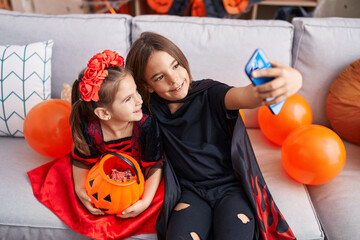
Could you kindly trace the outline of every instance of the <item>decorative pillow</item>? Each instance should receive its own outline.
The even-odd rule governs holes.
[[[330,88],[326,103],[326,114],[334,131],[340,136],[346,140],[360,146],[360,59],[358,59],[345,68],[335,79]]]
[[[0,97],[1,101],[0,108],[0,136],[4,136],[23,137],[23,123],[26,115],[33,106],[45,100],[50,98],[51,90],[51,63],[53,40],[48,40],[50,41],[31,43],[23,46],[13,45],[0,46]]]

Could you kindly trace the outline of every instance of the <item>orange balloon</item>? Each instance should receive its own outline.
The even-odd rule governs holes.
[[[63,156],[72,151],[72,143],[73,143],[69,121],[71,109],[71,104],[66,101],[58,99],[48,99],[34,106],[28,113],[24,121],[24,137],[31,148],[40,154],[50,157],[55,158]]]
[[[340,137],[333,131],[326,127],[319,125],[307,125],[299,128],[291,133],[283,143],[281,155],[283,165],[287,173],[295,180],[303,184],[316,185],[327,183],[338,175],[344,167],[346,159],[346,151],[343,143]]]
[[[267,106],[260,107],[258,113],[258,120],[260,128],[262,132],[268,140],[279,146],[283,146],[282,145],[288,135],[293,131],[299,127],[304,125],[308,125],[312,123],[312,112],[310,106],[307,102],[302,96],[298,94],[294,94],[292,97],[287,98],[279,114],[277,115],[272,114]]]

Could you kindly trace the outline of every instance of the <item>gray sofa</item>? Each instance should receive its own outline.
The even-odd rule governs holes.
[[[52,57],[51,98],[60,98],[63,83],[71,84],[93,54],[106,49],[112,49],[125,56],[132,42],[142,31],[154,31],[169,37],[183,50],[189,61],[194,79],[212,78],[234,86],[242,86],[250,83],[244,72],[244,66],[254,49],[261,47],[270,58],[295,67],[303,74],[304,84],[299,93],[310,103],[313,114],[313,123],[329,127],[330,125],[325,113],[325,102],[329,87],[339,72],[352,62],[360,57],[360,19],[331,18],[317,19],[294,19],[292,23],[268,20],[241,20],[164,16],[90,15],[74,15],[52,16],[25,14],[0,10],[0,45],[22,45],[34,42],[53,40]],[[296,182],[289,177],[283,169],[281,163],[281,148],[270,143],[262,134],[257,121],[256,110],[244,110],[246,126],[260,166],[271,193],[298,240],[330,239],[335,240],[360,239],[360,186],[360,147],[344,141],[347,153],[346,163],[342,172],[331,182],[318,186],[307,186]],[[1,164],[0,173],[2,184],[0,191],[0,239],[89,239],[70,229],[48,209],[36,200],[32,192],[27,172],[52,160],[35,152],[22,137],[1,136],[0,141]],[[156,239],[154,235],[135,236],[134,239]]]

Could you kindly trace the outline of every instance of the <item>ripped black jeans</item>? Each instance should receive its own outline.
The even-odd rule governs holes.
[[[250,240],[254,239],[256,220],[246,196],[240,186],[229,185],[231,186],[221,186],[206,190],[197,188],[191,189],[183,188],[181,197],[177,205],[173,211],[170,218],[166,236],[167,240],[189,240],[196,239],[207,240],[211,239],[216,240],[230,240],[235,239]]]

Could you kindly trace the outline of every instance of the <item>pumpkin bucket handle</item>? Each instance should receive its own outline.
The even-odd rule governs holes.
[[[137,183],[140,184],[140,181],[138,172],[134,164],[129,160],[120,154],[119,154],[115,152],[107,151],[109,152],[105,152],[104,151],[103,156],[109,154],[110,154],[119,158],[128,164],[134,171],[136,175],[137,179]]]

